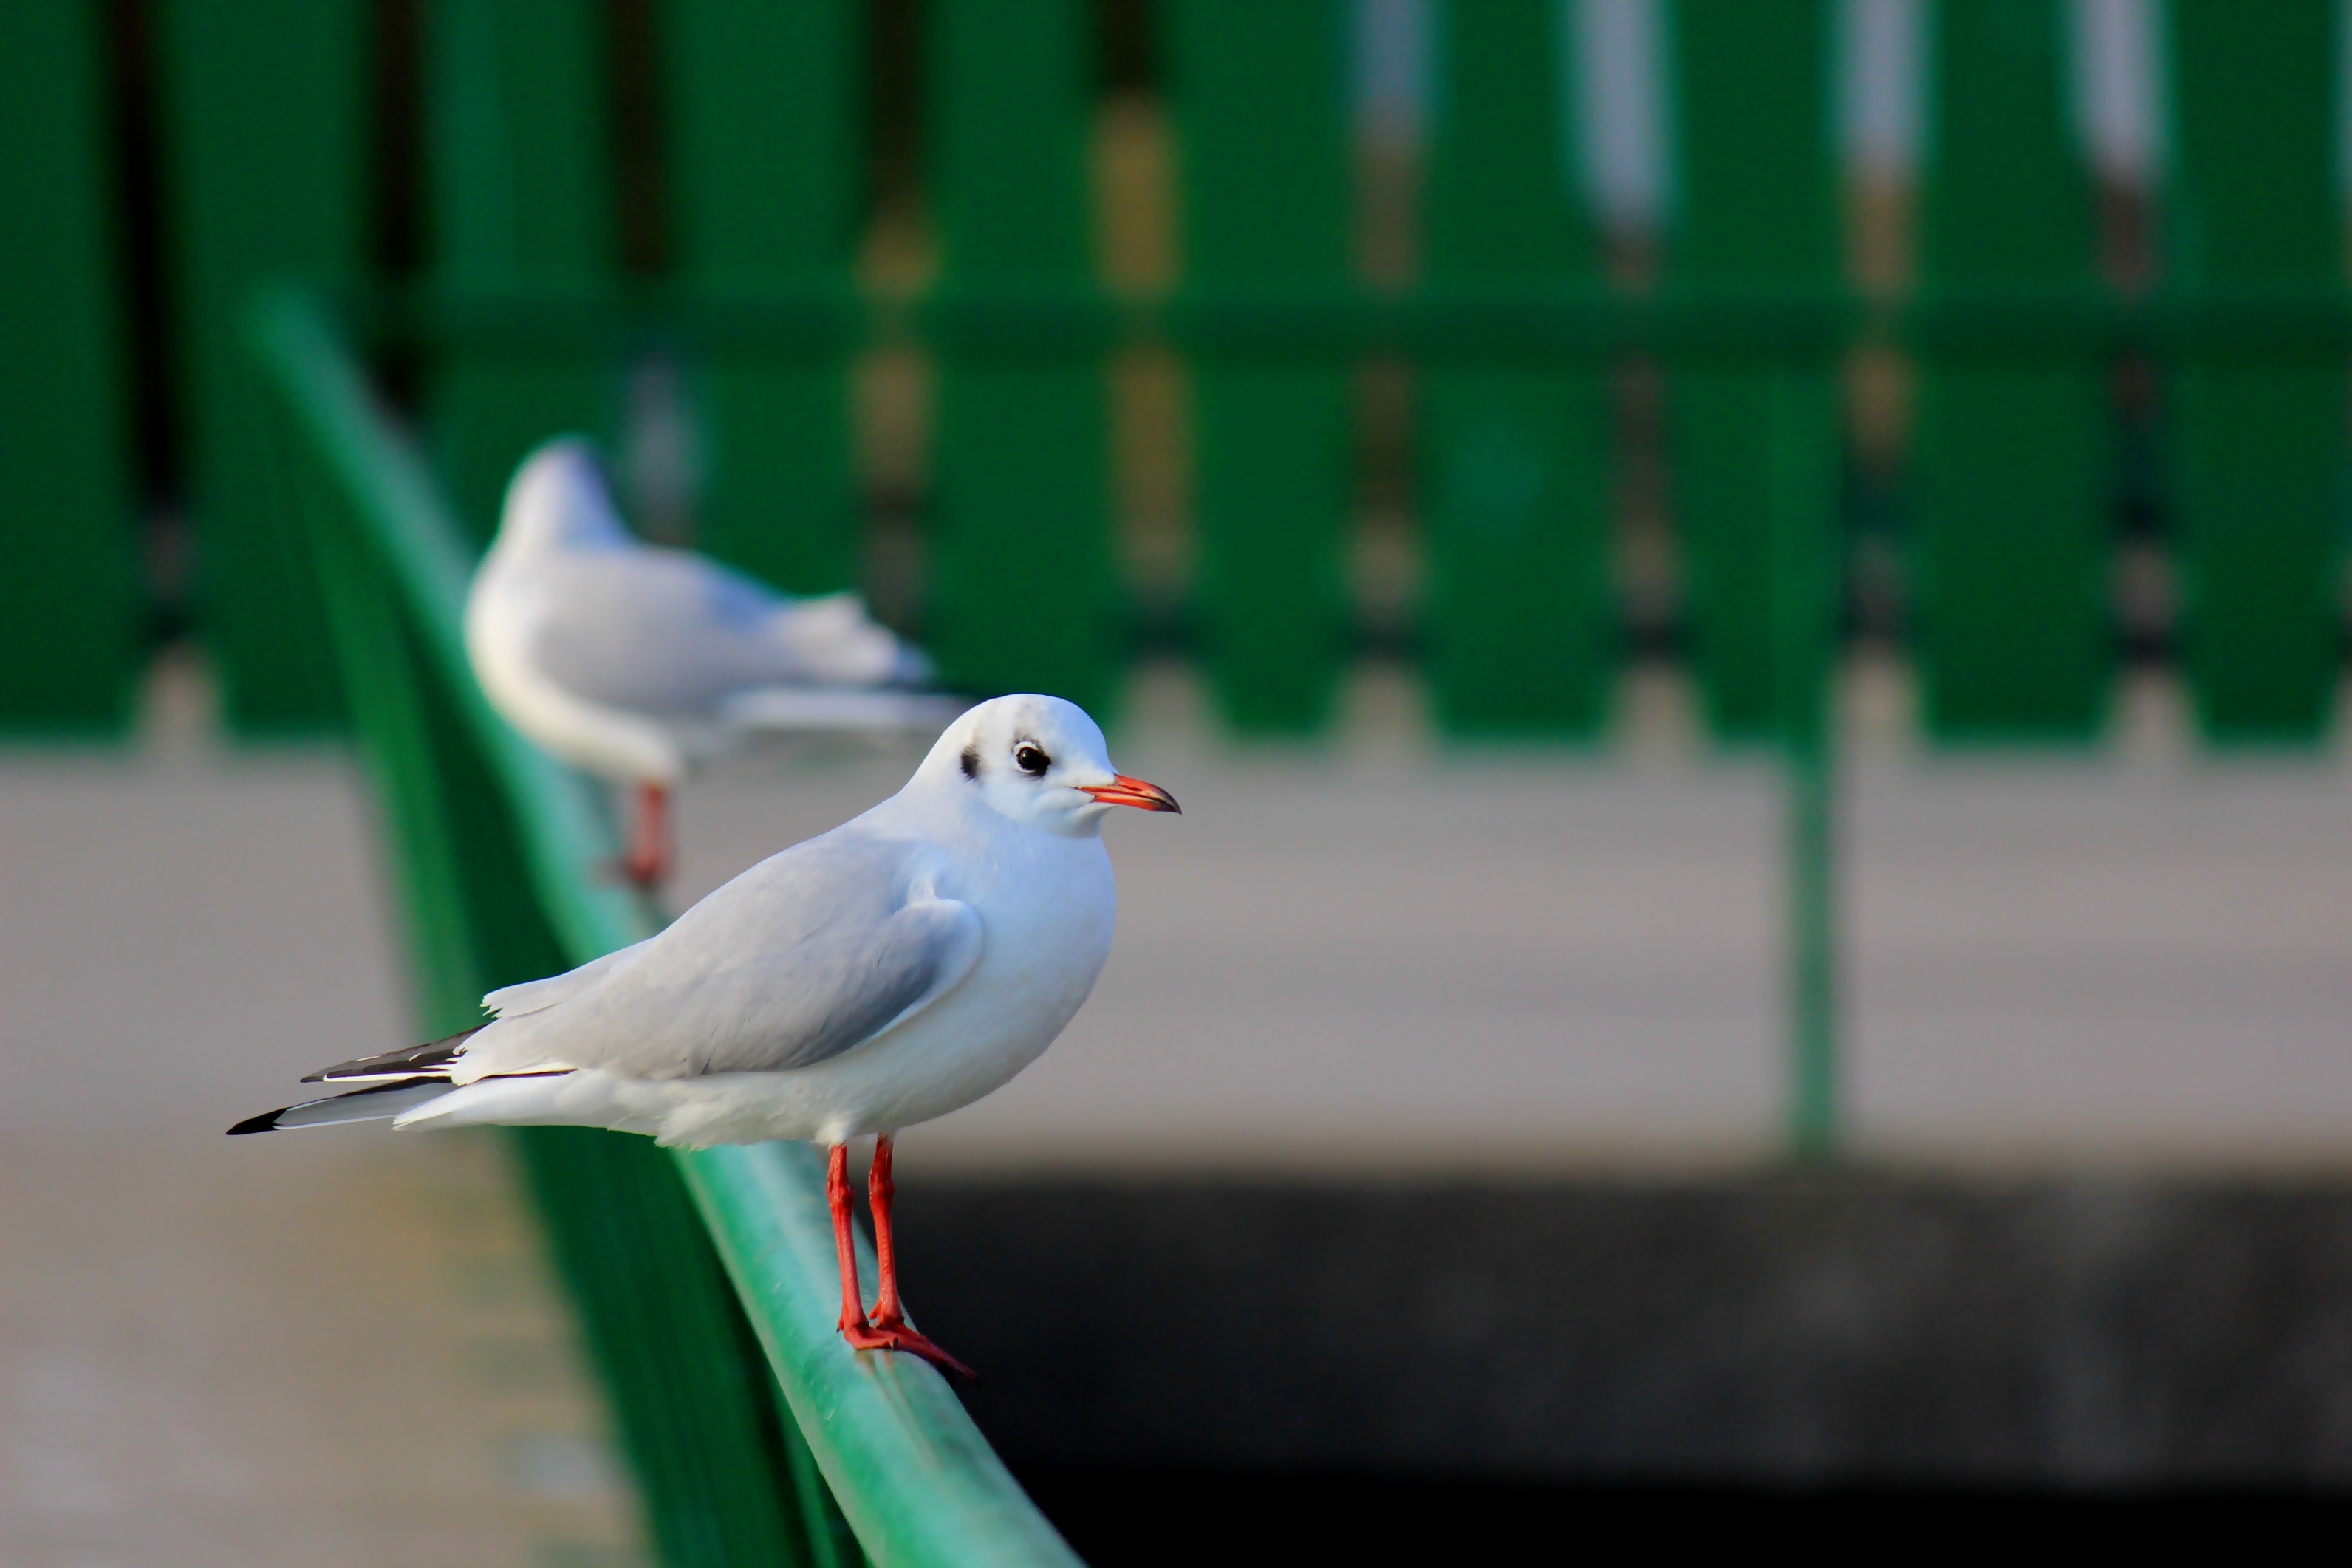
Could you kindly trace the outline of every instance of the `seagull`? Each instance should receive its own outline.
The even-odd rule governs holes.
[[[824,1144],[844,1303],[839,1327],[852,1348],[904,1350],[957,1372],[961,1365],[907,1323],[898,1292],[891,1218],[893,1145],[898,1130],[961,1108],[999,1088],[1046,1050],[1089,995],[1112,945],[1116,890],[1100,826],[1112,807],[1178,812],[1169,791],[1112,768],[1100,729],[1078,706],[1050,695],[1019,695],[982,702],[949,726],[903,789],[849,822],[766,859],[701,900],[659,934],[563,974],[493,990],[482,1000],[492,1019],[442,1040],[333,1065],[303,1080],[343,1086],[340,1092],[245,1120],[231,1134],[391,1117],[395,1128],[568,1124],[652,1134],[664,1145],[691,1148],[786,1138]],[[873,1317],[864,1310],[852,1240],[847,1142],[877,1137],[869,1183],[881,1278]]]
[[[794,599],[698,554],[638,543],[622,524],[591,444],[569,435],[546,442],[521,463],[506,494],[499,532],[471,584],[464,621],[469,661],[489,702],[515,728],[558,758],[636,793],[635,821],[619,870],[642,888],[659,884],[671,868],[668,796],[688,768],[750,729],[927,729],[945,723],[955,712],[940,695],[918,690],[933,677],[929,661],[871,619],[855,592]]]

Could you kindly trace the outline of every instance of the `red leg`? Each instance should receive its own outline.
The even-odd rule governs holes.
[[[879,1292],[873,1317],[877,1327],[896,1328],[904,1326],[903,1311],[897,1282],[892,1205],[896,1191],[892,1170],[894,1140],[887,1134],[877,1138],[869,1176],[869,1196],[874,1218],[879,1277]]]
[[[975,1373],[906,1323],[897,1280],[892,1208],[895,1191],[892,1136],[886,1134],[878,1137],[869,1179],[869,1194],[874,1214],[880,1285],[872,1326],[876,1331],[891,1335],[894,1348],[922,1356],[940,1368],[976,1381]]]
[[[621,863],[622,873],[636,886],[650,890],[667,880],[672,869],[667,788],[660,783],[639,785],[630,845]]]
[[[847,1175],[845,1145],[835,1145],[830,1149],[826,1189],[833,1219],[844,1305],[838,1327],[853,1349],[890,1349],[894,1336],[875,1330],[867,1321],[862,1302],[853,1235],[852,1195]]]

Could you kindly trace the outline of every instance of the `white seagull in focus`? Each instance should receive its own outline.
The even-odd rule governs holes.
[[[499,533],[473,579],[466,610],[466,640],[472,669],[493,706],[518,730],[556,758],[636,793],[635,821],[620,870],[641,887],[658,884],[670,868],[667,799],[691,763],[716,753],[747,729],[926,729],[945,724],[956,709],[945,697],[918,690],[933,676],[929,659],[871,619],[856,593],[794,599],[695,553],[639,543],[623,526],[590,444],[567,436],[541,444],[519,468],[505,497]]]
[[[1112,945],[1116,890],[1100,826],[1111,807],[1178,811],[1167,790],[1114,769],[1097,726],[1077,706],[1050,696],[1012,695],[982,703],[950,725],[901,791],[845,824],[771,857],[709,894],[659,934],[562,975],[494,990],[482,1002],[494,1019],[444,1040],[339,1064],[304,1080],[356,1087],[239,1123],[233,1134],[391,1116],[396,1128],[554,1123],[641,1133],[685,1148],[788,1138],[825,1144],[844,1302],[840,1329],[855,1349],[898,1349],[962,1370],[905,1322],[896,1278],[890,1210],[892,1140],[898,1130],[970,1104],[1001,1086],[1047,1049],[1090,993]],[[866,1134],[877,1136],[870,1185],[881,1279],[879,1301],[869,1320],[856,1281],[845,1143]]]

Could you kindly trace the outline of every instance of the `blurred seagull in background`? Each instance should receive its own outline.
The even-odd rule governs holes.
[[[923,688],[934,674],[927,657],[871,619],[856,593],[794,599],[695,553],[640,544],[623,526],[592,446],[575,436],[547,442],[521,464],[506,494],[499,533],[473,580],[466,611],[466,639],[472,669],[494,707],[520,732],[556,758],[636,793],[635,819],[620,870],[640,886],[656,886],[669,872],[668,796],[692,762],[717,753],[747,730],[933,730],[954,716],[955,704]]]
[[[844,1301],[839,1328],[855,1349],[903,1349],[956,1371],[961,1365],[906,1323],[898,1287],[891,1218],[893,1137],[898,1130],[964,1106],[997,1089],[1043,1052],[1086,1000],[1110,951],[1116,893],[1100,823],[1113,806],[1177,812],[1167,790],[1114,769],[1097,726],[1076,706],[1046,695],[1013,695],[981,704],[948,727],[902,790],[848,823],[769,858],[709,895],[658,935],[562,975],[494,990],[483,1000],[493,1019],[446,1040],[331,1066],[304,1081],[349,1086],[342,1092],[246,1120],[232,1134],[393,1117],[396,1128],[557,1123],[641,1133],[685,1148],[789,1138],[829,1145],[828,1183]],[[862,1305],[852,1239],[846,1141],[877,1135],[869,1185],[881,1281],[873,1316]]]

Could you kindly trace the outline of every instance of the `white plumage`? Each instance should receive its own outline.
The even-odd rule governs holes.
[[[940,696],[916,689],[932,677],[929,660],[872,620],[855,593],[794,599],[694,553],[641,544],[623,526],[590,446],[575,437],[542,444],[519,468],[504,501],[499,533],[475,577],[465,612],[468,658],[490,703],[519,730],[551,754],[608,781],[639,789],[645,821],[630,864],[642,880],[656,880],[667,862],[662,796],[697,762],[751,729],[925,729],[944,723],[954,711]]]
[[[394,1113],[398,1127],[542,1122],[614,1127],[693,1147],[782,1138],[836,1143],[940,1116],[992,1091],[1041,1054],[1086,999],[1110,950],[1116,893],[1099,822],[1112,804],[1173,810],[1165,791],[1116,773],[1093,721],[1060,699],[1024,695],[982,704],[949,727],[904,789],[850,822],[763,861],[699,902],[658,936],[566,974],[505,988],[484,998],[495,1019],[433,1061],[404,1051],[326,1070],[323,1080],[399,1086],[406,1109],[384,1092],[326,1101],[279,1114],[276,1127]]]

